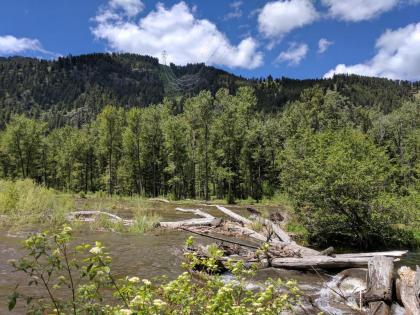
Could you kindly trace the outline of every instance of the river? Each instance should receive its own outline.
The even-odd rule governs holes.
[[[149,279],[163,275],[173,278],[177,276],[182,270],[180,266],[182,259],[181,249],[188,234],[181,231],[158,230],[141,235],[112,233],[113,232],[78,232],[75,236],[76,243],[92,243],[100,240],[107,248],[113,258],[112,269],[115,274],[122,277],[129,275]],[[326,287],[334,284],[334,275],[321,275],[311,272],[305,272],[268,269],[258,273],[257,278],[262,279],[280,277],[284,279],[296,279],[301,289],[327,311],[333,314],[352,314],[346,307],[342,307],[339,303],[334,303],[334,296],[331,296],[331,290]],[[20,233],[0,232],[0,314],[9,314],[7,310],[7,298],[17,283],[25,284],[25,274],[14,272],[8,261],[12,259],[18,259],[24,254],[21,243],[28,233]],[[420,263],[420,251],[411,252],[397,264],[413,266]],[[181,219],[186,216],[169,211],[163,216],[165,220]],[[361,285],[356,277],[353,282],[347,283],[349,292]],[[20,304],[12,314],[24,314],[24,307]],[[197,237],[197,241],[208,243],[209,239]]]

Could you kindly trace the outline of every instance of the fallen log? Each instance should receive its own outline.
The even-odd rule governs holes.
[[[173,222],[159,222],[158,226],[165,228],[172,229],[176,229],[184,227],[208,226],[215,226],[219,224],[221,220],[222,219],[216,218],[212,219],[192,219]]]
[[[252,221],[222,206],[216,205],[216,208],[227,215],[228,216],[235,221],[243,224],[247,224],[247,225],[252,223]]]
[[[407,315],[416,315],[420,314],[420,300],[419,296],[420,292],[420,269],[418,266],[416,271],[412,270],[408,267],[403,266],[398,270],[398,274],[400,278],[399,289],[399,294]]]
[[[264,243],[267,242],[270,246],[275,248],[279,248],[283,251],[293,253],[293,256],[298,257],[315,256],[320,254],[318,251],[308,248],[299,245],[295,243],[287,243],[276,240],[269,239],[264,235],[253,230],[249,228],[237,225],[238,224],[227,223],[226,225],[229,230],[234,232],[238,236],[245,236],[256,240],[260,243]]]
[[[394,266],[392,257],[376,256],[369,260],[368,267],[368,273],[367,290],[364,296],[364,303],[367,303],[369,307],[369,315],[386,315],[390,314],[390,307],[392,300],[393,269]]]
[[[226,224],[226,228],[231,231],[232,231],[239,236],[243,236],[251,238],[263,243],[265,242],[269,242],[270,241],[267,237],[262,234],[255,231],[249,228],[235,224],[228,222]]]
[[[210,214],[203,211],[199,209],[186,209],[177,207],[175,210],[181,212],[188,213],[192,213],[198,216],[200,216],[204,218],[209,218],[214,219],[215,217]]]
[[[255,239],[262,242],[268,242],[270,245],[283,247],[284,249],[286,245],[288,249],[296,253],[296,256],[310,256],[321,255],[318,251],[308,248],[299,245],[294,242],[284,242],[277,240],[268,239],[268,237],[260,233],[254,231],[246,227],[242,227],[237,225],[231,226],[242,233],[242,234]],[[224,207],[216,205],[217,208],[235,221],[241,223],[245,225],[251,225],[252,221]],[[287,237],[282,234],[288,235],[283,231],[277,226],[276,230],[283,238],[291,240],[287,235]],[[277,235],[277,233],[273,230]]]
[[[198,219],[191,219],[179,221],[169,222],[159,222],[159,226],[166,228],[172,229],[176,229],[184,227],[205,226],[216,226],[220,224],[221,220],[220,218],[217,218],[209,214],[204,212],[199,209],[190,209],[176,208],[176,210],[181,212],[188,213],[192,213],[198,216],[203,217]]]
[[[337,254],[333,255],[335,257],[347,258],[356,257],[372,257],[372,258],[377,256],[394,257],[401,257],[407,254],[408,253],[407,249],[402,251],[398,251],[378,252],[358,253]]]
[[[99,219],[97,218],[102,215],[108,217],[111,221],[116,222],[121,222],[125,225],[131,225],[133,224],[133,220],[128,219],[124,219],[114,214],[106,212],[100,211],[93,211],[87,210],[85,211],[79,211],[71,212],[67,215],[66,219],[69,221],[73,221],[92,222],[93,222]]]
[[[316,268],[326,269],[351,268],[358,268],[367,266],[370,258],[366,257],[348,258],[341,258],[326,256],[305,256],[301,258],[276,258],[272,259],[271,264],[273,267],[280,268],[289,269],[306,270]]]

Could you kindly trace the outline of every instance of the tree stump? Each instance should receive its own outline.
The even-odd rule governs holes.
[[[393,259],[394,258],[382,256],[375,256],[369,260],[368,267],[368,275],[367,290],[364,296],[364,302],[368,304],[369,308],[368,315],[386,315],[390,314],[390,306],[392,302],[393,266],[394,268]]]
[[[398,274],[400,278],[399,289],[399,294],[406,311],[406,315],[416,315],[420,314],[420,269],[418,266],[416,271],[412,270],[408,267],[402,267],[398,270]]]
[[[376,256],[369,260],[368,267],[368,288],[364,298],[367,303],[380,301],[384,301],[389,304],[392,302],[392,292],[393,270],[393,258],[389,257],[381,256]]]

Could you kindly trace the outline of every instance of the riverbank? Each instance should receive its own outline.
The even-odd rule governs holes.
[[[7,181],[0,181],[0,229],[13,232],[28,230],[59,229],[66,222],[68,213],[76,211],[100,211],[115,214],[124,218],[133,220],[134,224],[128,228],[121,224],[111,221],[104,217],[87,226],[81,227],[82,231],[87,228],[93,231],[109,231],[133,233],[143,233],[151,230],[163,217],[167,217],[169,221],[180,215],[174,212],[175,207],[194,208],[201,208],[217,204],[226,205],[226,200],[189,200],[171,201],[164,198],[148,198],[140,196],[110,196],[103,192],[84,194],[75,194],[56,191],[35,184],[30,180],[20,180],[15,182]],[[297,242],[303,245],[308,245],[308,232],[294,214],[292,203],[286,195],[279,194],[270,199],[264,199],[258,202],[252,199],[240,200],[234,205],[228,207],[247,214],[246,208],[252,207],[261,213],[262,217],[267,217],[270,213],[275,212],[279,213],[282,220],[281,225]],[[420,227],[414,223],[412,227],[403,227],[414,231],[415,239],[413,243],[420,244]],[[74,228],[78,229],[78,223],[73,223]],[[189,216],[185,214],[179,218],[186,218]],[[380,250],[385,248],[376,248]]]

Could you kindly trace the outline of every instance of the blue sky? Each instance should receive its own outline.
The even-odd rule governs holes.
[[[420,80],[420,0],[284,0],[274,1],[252,0],[209,1],[201,0],[176,1],[124,0],[3,0],[0,4],[0,56],[19,55],[52,58],[62,55],[110,51],[125,51],[161,57],[163,49],[167,52],[167,59],[178,64],[193,62],[204,62],[247,77],[262,77],[270,74],[276,77],[310,78],[327,76],[336,73],[353,73],[399,79]]]

